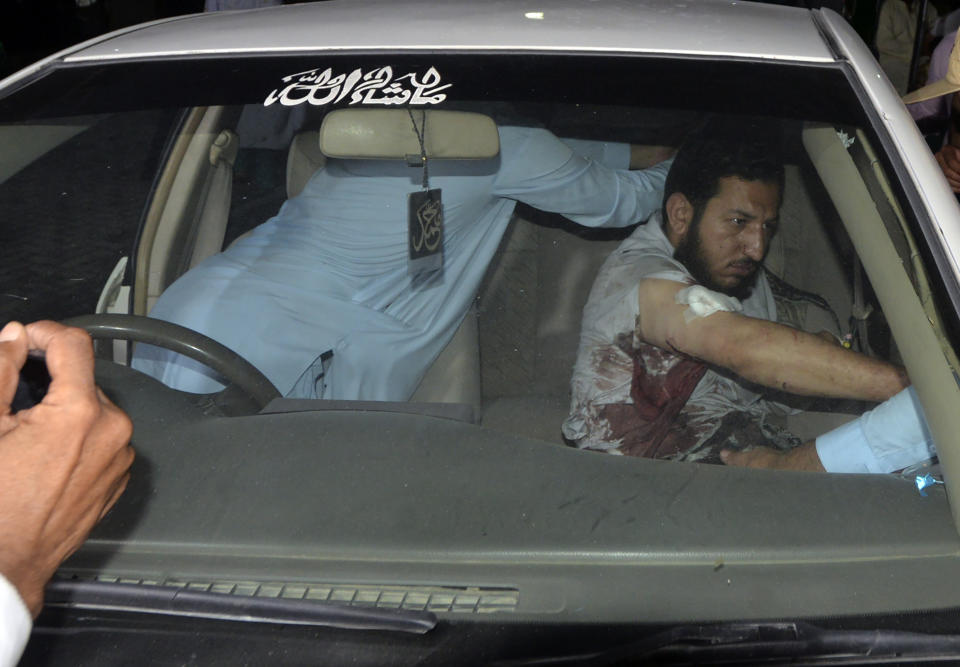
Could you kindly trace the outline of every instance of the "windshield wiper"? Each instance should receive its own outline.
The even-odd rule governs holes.
[[[782,664],[785,660],[792,664],[889,664],[892,660],[916,662],[925,658],[938,661],[960,656],[960,635],[942,635],[890,630],[835,630],[821,628],[806,622],[769,622],[678,626],[607,650],[574,654],[542,656],[495,662],[495,667],[520,667],[578,665],[664,664],[668,665],[735,664]]]
[[[433,629],[438,622],[434,613],[423,611],[360,607],[307,599],[270,598],[227,594],[156,585],[54,579],[46,587],[45,604],[49,606],[171,615],[243,622],[258,622],[303,625],[365,630],[380,630],[424,634]]]

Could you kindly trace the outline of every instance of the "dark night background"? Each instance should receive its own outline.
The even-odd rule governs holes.
[[[43,57],[73,44],[110,31],[151,20],[204,11],[204,0],[0,0],[0,78],[5,76]],[[844,14],[865,41],[871,45],[875,29],[880,0],[759,0],[777,4],[807,7],[828,6]],[[927,0],[944,14],[960,4],[957,0]],[[283,0],[285,4],[323,0]]]
[[[36,60],[75,43],[115,29],[159,18],[203,11],[204,0],[98,0],[86,7],[79,7],[76,0],[0,0],[0,41],[3,51],[0,61],[0,76],[11,73]]]
[[[91,0],[19,0],[0,0],[0,79],[41,58],[71,45],[109,31],[152,20],[179,15],[202,12],[204,8],[204,0]],[[284,4],[292,4],[310,0],[285,0]]]

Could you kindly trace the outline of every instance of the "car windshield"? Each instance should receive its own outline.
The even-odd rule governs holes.
[[[82,91],[72,82],[78,71],[63,67],[4,101],[8,143],[22,147],[7,159],[1,195],[6,218],[16,224],[4,249],[4,267],[17,277],[3,297],[4,318],[28,320],[110,312],[146,315],[183,325],[218,340],[258,367],[282,395],[292,398],[459,404],[471,408],[476,423],[563,444],[560,426],[570,405],[570,384],[584,304],[602,262],[632,230],[658,210],[664,162],[689,133],[712,117],[771,126],[788,162],[780,223],[764,261],[768,272],[782,281],[780,319],[842,337],[886,357],[897,355],[881,313],[857,321],[852,312],[876,307],[848,238],[803,144],[802,135],[830,125],[852,138],[870,127],[841,69],[768,65],[763,76],[765,95],[744,95],[758,85],[756,69],[734,62],[652,58],[439,55],[431,57],[346,57],[200,60],[190,64],[197,75],[184,83],[181,63],[165,61],[84,68]],[[207,393],[229,383],[216,370],[141,344],[133,364],[177,389]],[[634,181],[601,180],[629,166],[650,194],[614,210],[592,201]],[[608,169],[585,186],[558,169],[549,151],[568,150]],[[434,191],[445,219],[412,221],[411,207]],[[151,82],[146,101],[126,91],[144,80]],[[803,88],[822,91],[815,104]]]
[[[564,615],[590,621],[711,619],[790,614],[780,600],[758,610],[724,597],[740,559],[767,569],[747,584],[756,593],[787,575],[798,613],[878,611],[883,591],[861,606],[843,597],[870,575],[882,578],[899,558],[937,558],[956,549],[957,538],[942,484],[917,494],[913,468],[900,475],[830,476],[724,468],[713,445],[694,457],[661,449],[656,461],[581,448],[571,391],[588,299],[605,262],[637,230],[661,229],[663,179],[684,139],[717,123],[755,129],[774,144],[785,165],[762,261],[772,318],[898,365],[906,364],[913,379],[952,372],[956,312],[924,227],[929,221],[883,126],[849,65],[663,54],[447,52],[368,52],[215,56],[67,62],[10,84],[0,101],[0,210],[7,233],[1,248],[0,320],[82,319],[98,335],[98,382],[134,418],[137,464],[127,495],[64,570],[65,577],[157,583],[247,594],[313,598],[466,614]],[[871,408],[870,401],[798,398],[787,391],[761,398],[783,406],[759,437],[805,442]],[[694,576],[715,600],[671,611],[671,589]],[[657,591],[649,611],[638,614],[629,597],[648,584]],[[724,435],[750,444],[749,425],[729,422]],[[816,579],[838,586],[825,610]],[[907,334],[918,314],[926,327],[922,344]],[[850,562],[872,562],[843,584]],[[935,460],[921,462],[920,472],[940,473]]]

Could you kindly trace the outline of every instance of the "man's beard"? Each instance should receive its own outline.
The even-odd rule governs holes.
[[[735,287],[725,287],[718,284],[714,281],[710,273],[707,260],[704,256],[699,231],[698,221],[694,222],[684,238],[680,242],[674,252],[674,258],[685,266],[697,283],[711,290],[732,296],[741,300],[746,299],[751,293],[756,283],[759,273],[759,269],[746,276]]]

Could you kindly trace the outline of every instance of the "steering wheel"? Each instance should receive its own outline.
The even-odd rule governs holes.
[[[124,314],[89,314],[66,319],[63,324],[85,329],[94,339],[117,339],[151,344],[181,354],[204,364],[225,378],[229,384],[235,386],[261,409],[281,394],[267,377],[245,359],[229,348],[206,336],[185,327],[168,322],[143,316]]]

